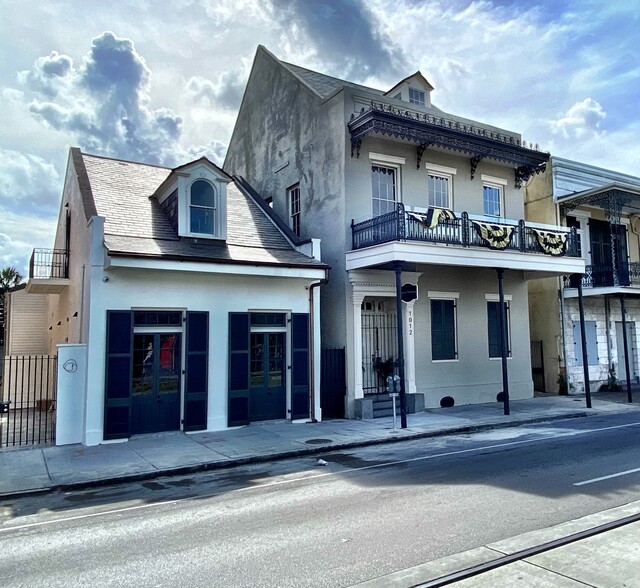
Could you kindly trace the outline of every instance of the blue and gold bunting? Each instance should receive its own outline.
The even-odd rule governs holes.
[[[485,244],[491,249],[503,250],[509,246],[515,227],[510,225],[506,225],[494,224],[480,221],[472,220],[472,223],[478,234]]]
[[[567,233],[541,230],[533,228],[533,231],[536,237],[538,243],[543,252],[556,256],[561,256],[566,253],[567,239]]]
[[[434,229],[440,222],[444,221],[455,220],[456,216],[451,210],[437,207],[430,207],[426,214],[410,212],[407,213],[409,217],[417,220],[430,229]]]

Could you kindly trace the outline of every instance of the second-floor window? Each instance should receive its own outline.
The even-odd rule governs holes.
[[[205,180],[197,180],[191,185],[190,192],[190,232],[200,234],[213,235],[215,230],[216,192],[212,184]]]
[[[297,236],[300,236],[301,232],[301,216],[300,193],[300,185],[296,184],[287,190],[289,207],[290,227]]]
[[[484,214],[488,216],[501,217],[502,215],[502,187],[500,186],[485,184],[483,187],[483,204]]]
[[[423,91],[417,90],[413,88],[409,88],[409,103],[414,104],[421,106],[425,106],[425,92]]]
[[[451,187],[452,179],[450,175],[434,172],[429,172],[428,181],[428,205],[443,208],[451,208]]]
[[[394,211],[397,199],[397,168],[393,167],[374,164],[372,168],[372,213],[374,217]]]

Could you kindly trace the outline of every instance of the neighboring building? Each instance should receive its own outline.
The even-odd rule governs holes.
[[[369,417],[388,376],[398,369],[397,307],[402,307],[405,387],[409,411],[454,402],[460,404],[495,401],[503,390],[500,314],[505,308],[508,329],[506,347],[510,396],[519,399],[533,396],[529,332],[527,283],[530,279],[584,272],[584,261],[575,255],[571,230],[557,225],[524,224],[523,183],[543,169],[549,155],[527,145],[516,133],[446,114],[431,103],[432,85],[417,71],[386,92],[341,80],[280,61],[264,48],[259,46],[223,167],[248,179],[258,191],[273,196],[273,208],[302,238],[321,237],[324,259],[333,267],[331,283],[321,292],[323,347],[346,347],[348,417]],[[418,299],[398,306],[396,276],[406,286],[417,285]],[[499,277],[504,272],[504,308],[499,303]]]
[[[215,430],[267,419],[320,419],[319,392],[319,305],[313,302],[329,268],[320,261],[319,240],[302,241],[290,231],[242,178],[230,176],[204,157],[174,169],[84,154],[74,147],[70,153],[61,204],[54,250],[35,250],[26,291],[49,296],[48,331],[51,335],[51,352],[82,348],[82,356],[62,362],[60,373],[68,377],[88,366],[78,403],[67,402],[64,416],[60,413],[66,392],[58,391],[58,440],[92,445],[137,434],[171,430]]]
[[[5,301],[4,308],[5,312],[4,335],[4,355],[9,356],[43,355],[48,353],[49,345],[47,333],[43,326],[47,323],[47,298],[45,294],[29,295],[26,291],[26,282],[13,288],[4,294]]]
[[[560,158],[554,156],[544,173],[533,179],[526,187],[526,218],[534,221],[562,223],[577,230],[586,268],[582,281],[588,369],[592,389],[627,379],[625,363],[623,330],[626,330],[629,371],[633,383],[639,378],[638,335],[637,324],[640,320],[640,178]],[[544,350],[545,378],[556,390],[568,385],[577,391],[584,391],[584,378],[577,277],[567,276],[563,279],[544,280],[530,283],[530,306],[532,339],[542,341]],[[622,319],[621,304],[626,306],[625,325]]]

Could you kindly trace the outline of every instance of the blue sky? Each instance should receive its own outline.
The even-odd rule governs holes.
[[[422,2],[417,0],[177,0],[173,2],[126,0],[110,3],[93,0],[0,0],[3,28],[0,43],[0,266],[15,265],[24,273],[32,247],[52,247],[69,146],[77,146],[88,152],[174,166],[204,154],[221,164],[257,44],[262,44],[282,60],[385,90],[418,68],[434,86],[433,103],[443,110],[517,132],[553,154],[640,177],[640,1],[587,0],[458,0]]]

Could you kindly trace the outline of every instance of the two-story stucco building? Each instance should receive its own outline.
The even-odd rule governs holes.
[[[246,177],[260,192],[271,196],[273,209],[303,238],[316,237],[323,239],[323,259],[332,266],[331,281],[321,294],[323,346],[346,348],[347,390],[346,415],[369,417],[378,393],[385,392],[387,375],[403,372],[408,411],[441,405],[497,401],[507,384],[512,399],[533,396],[530,351],[527,282],[531,279],[584,272],[584,263],[575,250],[574,232],[556,222],[545,224],[525,223],[522,184],[545,167],[549,155],[525,143],[517,133],[447,114],[432,104],[433,87],[418,71],[387,90],[369,88],[280,61],[262,46],[258,48],[223,168]],[[406,292],[405,302],[398,303],[399,293]]]
[[[581,252],[586,264],[586,270],[581,281],[584,304],[584,321],[588,374],[592,389],[622,381],[637,382],[639,376],[638,337],[637,326],[640,316],[640,178],[553,156],[544,173],[530,180],[526,188],[526,218],[537,222],[560,223],[577,230]],[[570,386],[576,391],[584,390],[584,362],[582,348],[577,276],[530,282],[530,306],[532,339],[543,341],[545,378],[550,387],[563,388]],[[627,351],[625,355],[624,332],[627,340]]]

